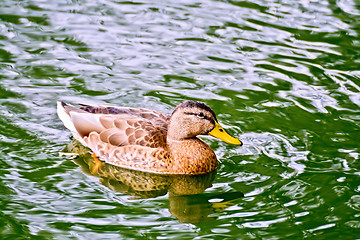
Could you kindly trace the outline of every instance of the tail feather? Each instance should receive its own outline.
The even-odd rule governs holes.
[[[99,120],[100,114],[93,114],[72,105],[61,102],[57,102],[57,110],[59,118],[63,121],[65,127],[72,131],[73,134],[77,133],[81,137],[87,136],[89,133],[94,131],[100,133],[105,130],[104,125],[103,127]]]
[[[57,113],[60,119],[63,123],[66,128],[67,128],[72,132],[77,132],[75,127],[71,119],[71,117],[68,110],[66,108],[70,106],[74,108],[76,107],[67,104],[63,102],[58,101],[57,104]]]

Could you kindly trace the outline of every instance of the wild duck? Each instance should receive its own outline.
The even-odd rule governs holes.
[[[57,102],[57,109],[58,115],[66,127],[72,132],[73,136],[92,151],[99,158],[109,164],[129,169],[164,174],[188,174],[193,175],[210,173],[216,169],[218,164],[214,151],[203,141],[196,136],[201,135],[210,135],[220,139],[230,144],[243,145],[240,140],[228,134],[220,125],[213,110],[203,103],[194,101],[186,101],[176,106],[171,116],[157,111],[139,108],[130,108],[103,106],[94,106],[82,104],[78,107],[62,102]]]

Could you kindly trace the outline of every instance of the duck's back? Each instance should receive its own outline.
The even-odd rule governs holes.
[[[83,105],[79,108],[65,103],[58,103],[58,113],[65,126],[71,130],[76,138],[80,138],[79,140],[81,141],[88,137],[93,132],[99,134],[100,140],[105,143],[108,143],[114,146],[119,146],[136,145],[156,148],[160,147],[165,148],[166,144],[167,125],[170,117],[168,115],[155,111],[145,109],[131,108],[122,108],[102,106],[97,106]]]
[[[139,108],[122,108],[110,106],[96,106],[80,104],[83,106],[80,109],[90,113],[96,114],[111,115],[119,115],[124,117],[129,116],[133,117],[135,116],[140,120],[144,120],[149,121],[156,127],[167,128],[167,127],[170,117],[169,115],[156,111],[147,109]]]

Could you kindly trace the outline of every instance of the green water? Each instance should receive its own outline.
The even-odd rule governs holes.
[[[290,239],[360,239],[360,233],[360,4],[357,0],[221,1],[204,0],[148,1],[28,0],[21,1],[2,0],[0,10],[0,239]],[[203,138],[215,151],[221,163],[215,175],[193,179],[155,179],[110,168],[107,173],[91,175],[87,156],[73,158],[58,155],[71,142],[70,133],[56,116],[56,100],[148,108],[170,113],[174,107],[185,99],[202,101],[212,107],[222,125],[245,142],[243,147],[232,146],[212,138]],[[141,182],[162,183],[144,191],[124,183],[123,175]],[[194,190],[191,195],[178,189]]]

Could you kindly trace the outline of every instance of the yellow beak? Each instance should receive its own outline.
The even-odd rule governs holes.
[[[237,145],[243,145],[243,143],[238,139],[232,136],[227,133],[226,132],[221,126],[218,122],[215,122],[215,128],[211,131],[208,134],[221,140],[227,143]]]

